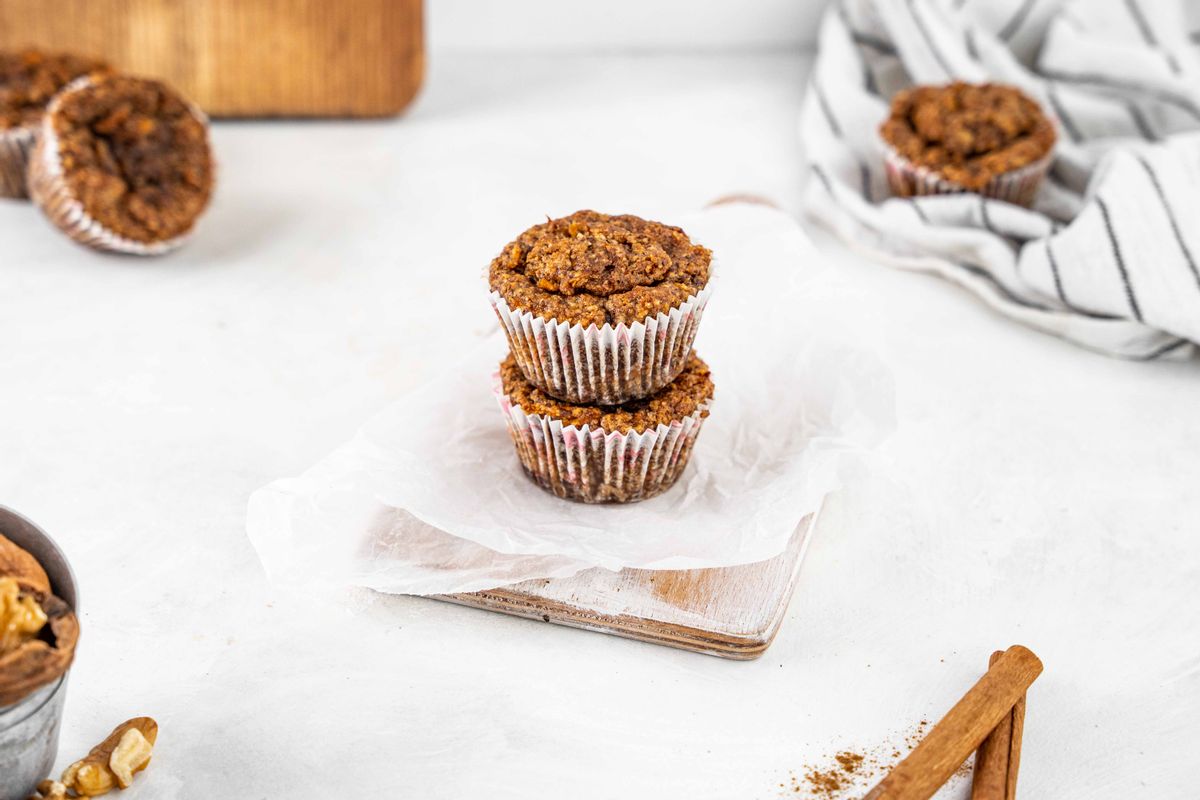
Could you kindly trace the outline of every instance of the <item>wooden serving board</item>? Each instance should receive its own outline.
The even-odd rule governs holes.
[[[439,595],[438,599],[482,609],[619,636],[736,660],[756,659],[770,646],[785,616],[819,512],[805,518],[794,533],[785,552],[767,561],[733,567],[674,571],[628,569],[617,572],[595,568],[564,579],[531,580],[499,589],[463,594]]]
[[[0,0],[0,49],[35,46],[50,50],[67,50],[108,59],[118,69],[168,81],[212,115],[239,117],[266,116],[371,117],[397,114],[417,95],[424,73],[423,0],[47,0]]]

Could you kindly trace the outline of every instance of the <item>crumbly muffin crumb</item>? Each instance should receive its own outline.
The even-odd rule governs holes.
[[[712,252],[692,242],[681,229],[630,215],[612,216],[587,210],[531,227],[510,244],[490,263],[489,287],[502,296],[511,308],[532,312],[544,318],[587,325],[630,324],[660,313],[665,313],[702,289],[708,281]]]
[[[908,161],[931,169],[967,189],[978,191],[996,176],[1034,163],[1049,154],[1056,140],[1055,129],[1037,103],[1011,85],[954,83],[942,86],[920,86],[899,92],[893,99],[890,116],[880,128],[883,139]]]
[[[31,48],[17,52],[0,52],[0,130],[36,125],[53,96],[73,80],[84,75],[105,73],[111,69],[102,61],[69,54],[45,53]]]
[[[500,375],[504,392],[514,405],[519,405],[526,414],[536,414],[560,420],[567,425],[599,427],[609,432],[646,431],[662,424],[668,425],[691,415],[703,407],[713,397],[714,387],[708,366],[694,354],[690,355],[684,369],[674,381],[653,396],[615,406],[579,405],[557,400],[526,381],[514,357],[510,354],[500,365]],[[708,416],[705,408],[701,416]]]
[[[57,153],[67,185],[89,214],[101,224],[121,236],[143,244],[167,241],[188,232],[209,201],[214,179],[214,168],[205,123],[179,95],[158,81],[121,76],[103,78],[60,97],[50,121],[59,140]]]

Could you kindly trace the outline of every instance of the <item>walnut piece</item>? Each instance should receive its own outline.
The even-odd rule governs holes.
[[[30,796],[29,800],[69,800],[69,796],[66,794],[67,790],[65,785],[57,781],[51,779],[47,779],[42,781],[37,785],[35,794]]]
[[[157,723],[150,717],[139,717],[128,720],[115,728],[112,733],[90,751],[86,757],[74,763],[63,772],[62,783],[81,797],[92,797],[105,794],[115,788],[128,788],[132,783],[134,774],[148,766],[157,736]]]
[[[23,594],[17,581],[10,577],[0,577],[0,655],[14,651],[21,645],[37,636],[49,619],[34,597],[28,594]]]

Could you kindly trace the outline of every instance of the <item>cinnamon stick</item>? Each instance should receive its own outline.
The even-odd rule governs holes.
[[[1019,762],[1025,700],[1024,694],[976,750],[972,782],[971,800],[1015,800],[1016,778]],[[1003,652],[997,651],[991,655],[989,666],[994,665]]]
[[[1031,651],[1021,645],[1014,645],[999,656],[991,665],[988,671],[934,727],[921,743],[865,796],[864,800],[926,800],[932,796],[1003,719],[1012,718],[1013,708],[1043,669],[1041,662]],[[1015,774],[1012,787],[1015,792]]]
[[[1022,695],[1015,705],[1011,714],[1012,720],[1012,732],[1010,742],[1010,751],[1005,800],[1015,800],[1016,794],[1016,788],[1020,759],[1026,703],[1026,696]]]

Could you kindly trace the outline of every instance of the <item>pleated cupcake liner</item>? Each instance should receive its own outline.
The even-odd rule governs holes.
[[[28,174],[29,194],[54,225],[75,241],[95,249],[123,254],[149,256],[165,254],[178,248],[190,238],[191,231],[170,239],[158,242],[140,242],[120,235],[91,216],[71,190],[65,178],[59,156],[59,138],[53,127],[53,118],[63,98],[94,83],[96,79],[85,75],[69,84],[51,101],[44,117],[30,161]],[[190,112],[207,128],[208,122],[206,115],[195,105],[189,104]]]
[[[685,469],[703,422],[707,403],[685,418],[644,431],[613,432],[589,426],[564,425],[561,420],[537,414],[527,414],[504,393],[497,374],[494,390],[520,461],[527,475],[542,488],[561,498],[587,503],[628,503],[648,499],[669,490]]]
[[[28,197],[27,174],[30,158],[37,139],[37,126],[23,126],[0,131],[0,197],[21,199]]]
[[[553,397],[575,404],[615,405],[654,394],[675,379],[684,368],[711,292],[712,282],[669,311],[632,324],[591,326],[545,319],[531,312],[511,308],[498,292],[491,292],[490,300],[507,336],[512,353],[527,380]]]
[[[902,197],[964,193],[972,191],[958,183],[948,180],[931,168],[915,164],[890,147],[885,147],[885,169],[889,185],[893,193]],[[1053,163],[1053,150],[1038,161],[993,177],[977,194],[1028,207],[1033,205],[1043,180]]]

